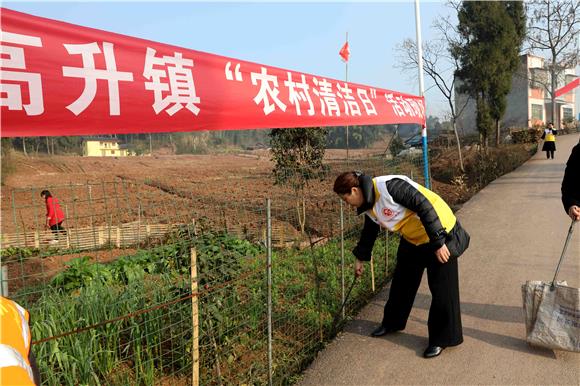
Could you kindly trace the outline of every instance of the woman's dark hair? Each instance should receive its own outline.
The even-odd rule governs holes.
[[[334,183],[334,187],[333,188],[334,192],[340,195],[350,193],[353,187],[359,187],[360,185],[359,177],[363,174],[357,171],[352,171],[350,172],[345,172],[339,175],[336,179]]]
[[[51,193],[47,190],[43,190],[40,194],[42,198],[52,197]]]

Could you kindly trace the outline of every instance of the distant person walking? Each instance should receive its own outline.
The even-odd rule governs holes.
[[[63,233],[67,233],[62,225],[65,218],[64,214],[57,199],[51,195],[51,193],[47,190],[43,190],[41,193],[41,197],[45,199],[46,209],[46,227],[49,228],[57,235],[62,232]]]
[[[563,180],[561,185],[562,201],[566,213],[575,221],[580,221],[580,143],[573,148],[570,156],[567,162]]]
[[[397,175],[389,175],[372,178],[359,172],[344,172],[336,178],[333,189],[343,201],[357,209],[357,213],[366,215],[362,232],[358,243],[353,252],[356,258],[355,265],[355,275],[360,276],[363,271],[363,261],[370,261],[373,247],[381,226],[401,235],[397,256],[397,262],[382,322],[371,334],[374,338],[405,329],[425,268],[432,297],[428,320],[429,344],[423,355],[426,359],[440,355],[444,348],[461,344],[463,340],[460,307],[458,269],[457,259],[468,247],[470,238],[468,233],[463,229],[451,210],[441,197],[405,176]]]
[[[545,151],[547,159],[554,159],[554,153],[556,150],[556,139],[557,131],[558,130],[554,129],[553,123],[550,122],[544,130],[541,138],[544,142],[542,149],[542,151]]]

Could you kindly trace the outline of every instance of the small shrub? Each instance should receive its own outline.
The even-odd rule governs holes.
[[[540,141],[543,129],[538,127],[533,127],[535,128],[519,129],[511,130],[510,135],[514,144],[522,144],[537,143]]]
[[[80,288],[85,287],[90,283],[95,282],[99,282],[105,284],[111,282],[112,278],[111,270],[107,266],[99,264],[92,263],[89,256],[85,256],[73,260],[66,264],[67,269],[59,273],[52,279],[51,284],[55,287],[63,290],[67,292],[80,289]]]
[[[470,163],[466,164],[466,174],[470,185],[477,191],[501,176],[514,170],[528,160],[533,153],[526,148],[520,145],[518,146],[507,146],[499,148],[488,149],[488,152],[478,152]]]

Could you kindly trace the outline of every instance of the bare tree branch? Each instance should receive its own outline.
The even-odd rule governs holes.
[[[457,120],[459,116],[455,108],[454,94],[455,84],[455,74],[458,68],[458,61],[450,55],[450,48],[458,39],[452,32],[457,30],[451,23],[448,18],[444,18],[434,28],[440,32],[442,37],[426,43],[423,48],[423,70],[434,83],[448,103],[453,128],[457,143],[457,149],[461,171],[464,172],[464,166],[459,135],[457,129]],[[405,39],[402,44],[396,46],[397,58],[397,63],[396,67],[401,68],[404,72],[417,71],[418,62],[416,41],[409,39]],[[445,71],[443,67],[454,71],[449,79],[444,76]],[[465,104],[461,109],[461,113],[467,104],[468,98]]]
[[[542,85],[550,95],[552,102],[552,119],[556,125],[559,118],[556,113],[555,92],[558,85],[558,78],[566,69],[575,67],[578,62],[578,53],[577,42],[580,31],[580,1],[574,0],[531,0],[527,5],[529,18],[528,37],[529,48],[532,52],[541,51],[547,51],[545,63],[550,75],[548,84],[538,79],[533,79],[534,83]]]

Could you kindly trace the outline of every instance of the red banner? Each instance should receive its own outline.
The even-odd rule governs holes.
[[[577,78],[572,81],[566,85],[559,89],[555,90],[555,97],[558,97],[571,91],[575,88],[580,86],[580,78]]]
[[[2,137],[79,135],[211,130],[305,127],[407,123],[425,124],[424,100],[420,97],[267,66],[56,21],[1,8],[0,52],[0,105]]]

